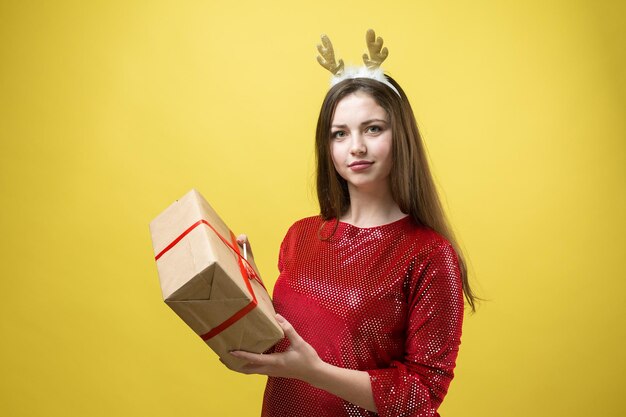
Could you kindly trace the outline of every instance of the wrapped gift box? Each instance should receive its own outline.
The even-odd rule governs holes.
[[[235,236],[203,197],[196,190],[192,190],[151,221],[150,227],[160,283],[165,303],[231,367],[238,368],[244,363],[227,352],[234,350],[242,350],[259,353],[266,351],[285,336],[276,319],[271,300],[261,281],[255,265],[245,260],[236,241]]]

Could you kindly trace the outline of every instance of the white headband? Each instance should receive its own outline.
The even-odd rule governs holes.
[[[346,79],[364,78],[368,78],[376,80],[386,85],[391,89],[399,96],[401,97],[399,92],[388,80],[384,74],[384,71],[380,67],[373,69],[368,68],[364,66],[359,67],[348,67],[339,75],[335,75],[331,77],[331,87]]]
[[[371,28],[366,32],[366,42],[368,47],[369,53],[363,55],[364,66],[344,68],[344,61],[341,59],[336,63],[332,44],[326,35],[321,35],[322,45],[317,46],[320,56],[316,57],[319,63],[333,74],[331,81],[331,87],[342,81],[347,79],[364,78],[374,79],[384,84],[390,88],[401,98],[399,91],[389,81],[380,67],[381,63],[388,57],[388,49],[382,47],[383,41],[381,37],[376,38],[375,33]]]

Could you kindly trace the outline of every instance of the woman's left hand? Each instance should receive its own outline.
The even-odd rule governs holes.
[[[301,380],[309,383],[314,380],[316,375],[324,364],[313,347],[305,341],[301,337],[287,320],[281,316],[277,314],[276,319],[290,342],[290,346],[286,351],[277,353],[265,354],[259,354],[242,351],[233,351],[229,353],[234,356],[249,362],[235,371],[247,374],[260,374],[275,377],[292,378]]]

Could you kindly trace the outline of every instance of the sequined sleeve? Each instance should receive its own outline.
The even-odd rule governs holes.
[[[286,260],[286,253],[287,249],[289,233],[288,232],[281,243],[278,256],[278,260],[277,265],[279,273],[280,272],[282,272],[285,266]]]
[[[437,409],[443,400],[452,379],[460,342],[463,317],[463,296],[458,261],[455,251],[449,244],[445,243],[437,247],[421,265],[413,265],[411,284],[409,295],[409,321],[406,336],[404,356],[402,360],[392,361],[389,368],[369,370],[371,385],[378,412],[381,417],[404,416],[437,416]]]

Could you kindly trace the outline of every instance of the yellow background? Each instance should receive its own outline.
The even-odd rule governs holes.
[[[275,284],[278,245],[291,222],[317,211],[313,184],[313,134],[320,103],[328,86],[328,74],[315,62],[315,46],[324,31],[332,38],[339,56],[356,64],[365,50],[364,31],[373,26],[391,49],[385,68],[403,85],[414,107],[449,214],[467,254],[476,290],[490,300],[466,320],[455,380],[440,411],[445,416],[624,416],[625,319],[626,39],[623,1],[471,1],[451,2],[316,1],[297,6],[295,2],[55,1],[3,1],[0,5],[0,264],[2,268],[0,315],[0,415],[7,416],[256,416],[260,409],[264,377],[233,374],[222,367],[213,353],[162,302],[148,229],[149,221],[193,186],[201,191],[236,232],[248,232],[266,283]]]

